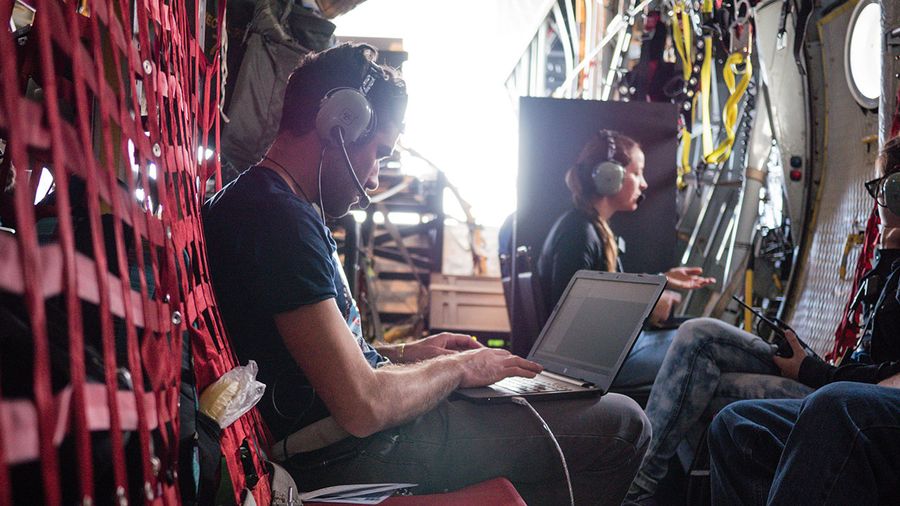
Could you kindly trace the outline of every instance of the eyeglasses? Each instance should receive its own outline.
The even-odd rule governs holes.
[[[885,193],[885,183],[888,177],[889,176],[884,176],[865,182],[864,184],[867,191],[872,198],[875,199],[878,205],[884,207],[886,206]]]

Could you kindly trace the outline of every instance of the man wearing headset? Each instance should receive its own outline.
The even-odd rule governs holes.
[[[534,377],[541,366],[501,350],[484,348],[467,335],[440,334],[407,344],[372,347],[362,337],[357,308],[348,291],[325,218],[344,216],[353,204],[368,205],[365,190],[377,187],[379,160],[390,155],[401,131],[407,99],[405,85],[392,69],[375,64],[376,51],[367,45],[343,45],[310,56],[294,71],[287,86],[279,134],[263,160],[217,193],[204,206],[204,225],[214,287],[227,329],[241,361],[255,359],[267,391],[259,406],[276,442],[273,448],[304,491],[342,483],[417,482],[416,494],[455,489],[496,476],[508,477],[529,504],[558,504],[569,499],[561,463],[545,430],[528,409],[512,404],[486,406],[445,400],[458,387],[486,386],[508,376]],[[558,439],[567,460],[576,501],[585,504],[619,504],[640,462],[650,437],[647,421],[637,404],[623,396],[609,395],[597,398],[545,402],[536,407]]]
[[[866,188],[878,203],[881,219],[881,242],[876,264],[866,277],[880,279],[877,299],[867,312],[870,316],[857,353],[837,368],[807,355],[794,334],[786,332],[793,350],[793,358],[775,358],[783,375],[820,388],[804,399],[744,401],[727,406],[714,418],[709,434],[713,503],[731,505],[744,504],[795,505],[816,504],[895,504],[900,493],[900,319],[900,150],[900,136],[886,143],[878,160],[883,176],[866,183]]]

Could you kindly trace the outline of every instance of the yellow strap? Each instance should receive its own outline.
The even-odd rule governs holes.
[[[674,14],[672,23],[674,44],[681,59],[683,78],[686,83],[692,75],[693,55],[693,45],[692,38],[693,30],[690,17],[682,1],[677,1],[673,7]],[[681,162],[677,169],[677,177],[676,184],[679,189],[683,189],[687,186],[683,177],[691,172],[690,157],[692,139],[688,128],[684,127],[681,132],[682,144]],[[693,123],[696,106],[696,94],[692,101],[692,107],[689,121]]]
[[[673,41],[677,52],[682,62],[683,78],[686,82],[689,79],[691,70],[691,65],[687,57],[684,46],[683,35],[678,17],[680,4],[676,4],[675,11],[675,15],[672,23],[673,35]]]
[[[713,0],[703,0],[701,11],[704,14],[711,14],[713,11],[714,4]]]
[[[704,37],[704,59],[701,69],[701,93],[703,97],[702,116],[702,142],[704,159],[713,151],[713,146],[710,113],[711,66],[712,64],[712,37],[708,35]]]
[[[849,233],[845,244],[839,269],[839,276],[841,280],[846,280],[848,257],[852,249],[856,246],[863,244],[865,241],[865,232]]]
[[[691,140],[691,134],[687,128],[682,128],[682,146],[681,163],[678,168],[677,173],[676,185],[679,190],[686,188],[687,184],[684,180],[684,176],[691,172],[690,158]]]
[[[752,74],[752,66],[750,60],[741,52],[735,52],[729,56],[726,62],[723,77],[730,94],[723,110],[723,128],[725,129],[726,137],[715,150],[705,155],[706,163],[721,163],[729,158],[735,139],[735,130],[738,114],[738,105],[749,84]],[[740,83],[735,88],[735,72],[736,66],[746,62],[746,66]]]

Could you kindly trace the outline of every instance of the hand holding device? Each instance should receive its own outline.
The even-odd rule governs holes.
[[[791,350],[791,357],[784,357],[777,355],[773,357],[773,361],[780,370],[782,376],[796,380],[799,378],[799,372],[802,365],[807,356],[804,349],[796,335],[792,330],[785,330],[784,336]]]
[[[776,345],[777,349],[774,355],[784,358],[791,358],[794,354],[793,348],[785,336],[786,331],[792,332],[803,349],[812,351],[810,347],[796,336],[796,334],[791,327],[781,320],[777,318],[773,320],[767,317],[735,296],[731,296],[735,301],[758,317],[760,321],[765,323],[772,329],[773,333],[772,343]]]

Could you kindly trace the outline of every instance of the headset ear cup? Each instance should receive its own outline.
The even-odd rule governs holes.
[[[893,214],[900,216],[900,172],[889,175],[884,181],[883,186],[885,205]]]
[[[624,180],[625,170],[620,164],[612,161],[605,161],[595,167],[592,173],[592,178],[597,194],[604,197],[614,195],[620,191]]]
[[[326,142],[336,142],[336,128],[341,128],[345,143],[352,143],[358,140],[371,129],[374,119],[374,112],[367,98],[357,90],[350,88],[339,88],[331,91],[322,99],[316,119],[316,127],[319,137]]]

